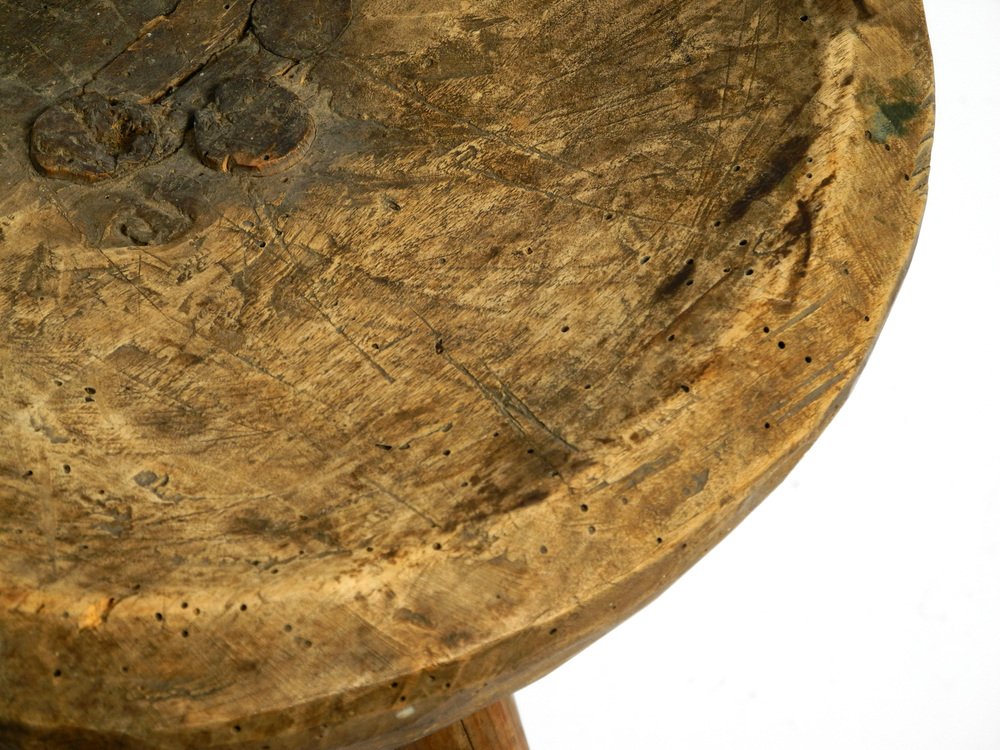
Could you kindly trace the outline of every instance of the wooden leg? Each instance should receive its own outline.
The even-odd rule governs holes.
[[[527,742],[514,699],[511,697],[494,704],[430,736],[405,746],[399,750],[528,750]]]

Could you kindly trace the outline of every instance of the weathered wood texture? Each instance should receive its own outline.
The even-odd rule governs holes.
[[[925,200],[933,116],[930,54],[919,0],[370,0],[303,4],[271,0],[85,0],[39,3],[0,0],[0,716],[0,748],[58,749],[373,748],[396,746],[449,724],[544,674],[649,601],[737,524],[789,470],[843,401],[874,342],[909,259]]]
[[[515,703],[511,697],[493,704],[427,737],[407,745],[400,750],[528,750],[528,745]]]

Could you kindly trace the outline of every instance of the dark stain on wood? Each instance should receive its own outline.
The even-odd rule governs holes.
[[[899,136],[905,135],[907,123],[917,116],[920,110],[920,105],[915,102],[902,100],[898,101],[879,103],[879,109],[882,116],[888,124],[888,129],[892,135]]]
[[[805,249],[797,264],[797,273],[801,278],[806,275],[808,266],[813,250],[813,220],[809,203],[803,200],[797,200],[796,204],[798,211],[795,217],[784,226],[783,230],[791,239],[792,244],[800,238],[805,241]]]
[[[475,496],[456,503],[454,517],[445,523],[445,531],[453,530],[460,523],[466,523],[523,509],[542,503],[550,496],[551,491],[539,488],[516,493],[516,488],[498,488],[493,482],[486,481],[479,487]]]
[[[805,135],[796,135],[783,143],[774,151],[767,165],[748,187],[740,198],[727,211],[726,217],[729,222],[734,222],[743,218],[754,203],[772,192],[806,155],[812,142],[812,138]]]
[[[425,615],[421,613],[413,611],[407,608],[401,608],[395,612],[395,619],[404,621],[421,628],[429,630],[433,630],[434,626],[432,620]]]
[[[669,297],[684,287],[687,282],[692,279],[695,271],[696,263],[685,263],[681,270],[662,282],[657,288],[654,295],[654,299],[660,301]]]
[[[866,4],[865,0],[853,0],[857,13],[858,21],[870,21],[874,16],[874,14]]]

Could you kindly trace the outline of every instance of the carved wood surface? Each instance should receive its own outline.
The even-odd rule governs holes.
[[[0,0],[0,655],[0,748],[158,748],[380,748],[400,745],[452,723],[549,671],[657,595],[728,532],[781,480],[842,403],[874,342],[911,255],[926,195],[933,117],[931,62],[920,0],[365,0],[294,3],[281,0],[87,0],[41,3]]]

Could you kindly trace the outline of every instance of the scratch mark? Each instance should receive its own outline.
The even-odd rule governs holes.
[[[308,304],[326,321],[337,334],[344,338],[353,349],[389,384],[395,384],[395,380],[376,360],[347,333],[345,326],[338,325],[323,307],[315,293],[314,284],[309,283],[307,290],[303,297]],[[287,257],[287,261],[295,271],[308,278],[287,242],[283,233],[277,225],[266,203],[256,197],[253,209],[259,221],[269,227],[273,236]],[[252,189],[248,187],[248,195],[252,195]]]
[[[797,402],[789,407],[786,411],[778,416],[778,420],[786,420],[793,417],[819,399],[831,389],[847,377],[847,373],[840,372],[813,389]]]
[[[396,381],[368,352],[350,337],[343,326],[334,326],[335,331],[343,337],[354,349],[358,353],[390,384],[394,384]],[[310,304],[333,326],[333,322],[325,312],[309,299]]]
[[[439,529],[440,525],[432,516],[404,498],[378,483],[374,480],[369,478],[364,481],[395,502],[410,511],[424,520],[434,529]]]
[[[499,388],[491,387],[478,378],[464,365],[453,357],[449,351],[443,350],[440,355],[457,371],[476,387],[485,399],[492,403],[500,415],[512,425],[523,437],[527,437],[527,432],[517,417],[519,416],[529,422],[568,449],[575,452],[580,449],[568,441],[560,434],[546,424],[498,378]],[[411,309],[434,336],[437,341],[441,336],[420,312],[411,307]]]
[[[379,76],[348,58],[338,57],[341,63],[358,75],[388,89],[408,102],[418,105],[469,129],[480,136],[503,143],[508,146],[562,167],[594,177],[599,177],[599,175],[578,165],[518,141],[505,135],[484,128],[458,114],[449,111],[434,104],[424,97],[412,92],[408,92],[396,84]]]

